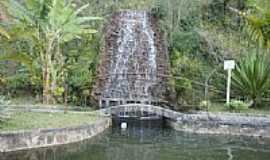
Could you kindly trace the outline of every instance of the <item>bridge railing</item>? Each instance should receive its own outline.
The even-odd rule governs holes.
[[[157,116],[164,117],[170,119],[177,120],[177,116],[178,117],[184,114],[171,110],[167,108],[165,108],[158,106],[142,104],[125,104],[127,105],[123,105],[113,106],[99,110],[100,114],[102,114],[108,116],[113,115],[125,117],[142,117],[146,115]],[[137,113],[139,114],[136,114]]]

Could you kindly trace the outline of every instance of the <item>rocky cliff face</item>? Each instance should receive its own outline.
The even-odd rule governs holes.
[[[99,68],[99,76],[95,91],[96,96],[100,101],[108,99],[119,104],[129,103],[126,101],[145,103],[161,101],[165,99],[167,79],[162,75],[168,75],[169,69],[168,70],[169,60],[166,45],[160,33],[157,28],[155,19],[146,11],[122,11],[114,14],[111,21],[105,29],[105,45],[101,55],[101,62]]]

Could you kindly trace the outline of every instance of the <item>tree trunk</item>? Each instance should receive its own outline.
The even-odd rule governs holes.
[[[50,75],[49,70],[47,62],[43,68],[43,104],[49,104],[50,102],[51,97],[50,94]]]
[[[52,92],[51,88],[52,78],[52,72],[51,68],[52,62],[51,64],[52,58],[52,52],[51,54],[53,47],[53,40],[49,40],[48,45],[46,49],[45,55],[44,55],[42,60],[43,66],[43,104],[50,104],[52,100]]]
[[[55,72],[53,67],[51,65],[51,71],[52,69],[51,75],[52,73],[51,78],[50,84],[51,98],[51,103],[54,104],[56,103],[56,100],[54,96],[56,94],[54,94],[57,88],[57,82],[56,75],[54,74],[57,74],[53,72]]]
[[[67,83],[65,83],[65,87],[63,88],[65,88],[64,95],[64,104],[65,106],[64,113],[67,113],[68,97],[68,87]]]

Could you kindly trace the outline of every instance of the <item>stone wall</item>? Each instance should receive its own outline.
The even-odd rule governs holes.
[[[161,116],[165,118],[170,126],[177,130],[181,131],[197,133],[202,134],[217,134],[238,135],[259,137],[270,138],[270,115],[249,114],[231,113],[213,113],[205,112],[183,113],[177,112],[172,110],[156,106],[147,105],[141,104],[130,104],[128,105],[124,105],[111,107],[107,109],[99,110],[104,114],[113,115],[117,115],[134,116],[134,113],[141,112],[153,113],[153,114]]]
[[[202,134],[222,134],[240,136],[248,136],[266,138],[270,138],[270,117],[261,115],[249,115],[229,113],[211,113],[202,112],[194,114],[185,114],[179,117],[175,120],[167,120],[168,124],[173,128],[179,131],[181,131]]]
[[[64,144],[72,143],[88,139],[102,132],[106,129],[111,125],[111,119],[109,118],[102,118],[104,119],[97,120],[95,123],[91,124],[84,125],[76,127],[63,128],[55,129],[40,129],[28,131],[12,132],[4,133],[0,133],[0,152],[5,152],[21,150],[33,148],[45,147]]]

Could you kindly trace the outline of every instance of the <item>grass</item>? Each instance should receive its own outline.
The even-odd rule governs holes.
[[[41,97],[38,98],[31,95],[28,94],[30,93],[24,93],[26,94],[21,93],[21,94],[16,95],[16,97],[10,98],[6,98],[11,102],[7,105],[9,105],[9,107],[17,108],[21,109],[20,108],[30,109],[28,108],[36,108],[41,109],[41,108],[45,109],[52,108],[61,109],[65,109],[65,105],[61,103],[50,105],[44,105],[40,99]],[[72,104],[68,104],[68,110],[79,111],[86,111],[88,112],[93,111],[97,108],[96,107],[90,106],[76,106]]]
[[[77,126],[85,124],[89,124],[92,123],[98,119],[98,117],[90,114],[69,113],[66,114],[62,113],[44,113],[24,112],[17,112],[12,115],[12,118],[4,122],[0,123],[0,131],[4,131],[25,130],[31,129],[46,128],[59,128]]]
[[[241,113],[256,114],[270,115],[270,107],[266,106],[264,107],[257,108],[253,109],[255,108],[250,108],[246,110],[242,110],[235,113]],[[210,105],[212,106],[210,106],[208,111],[211,112],[232,112],[226,108],[224,104],[216,103],[213,104]]]

